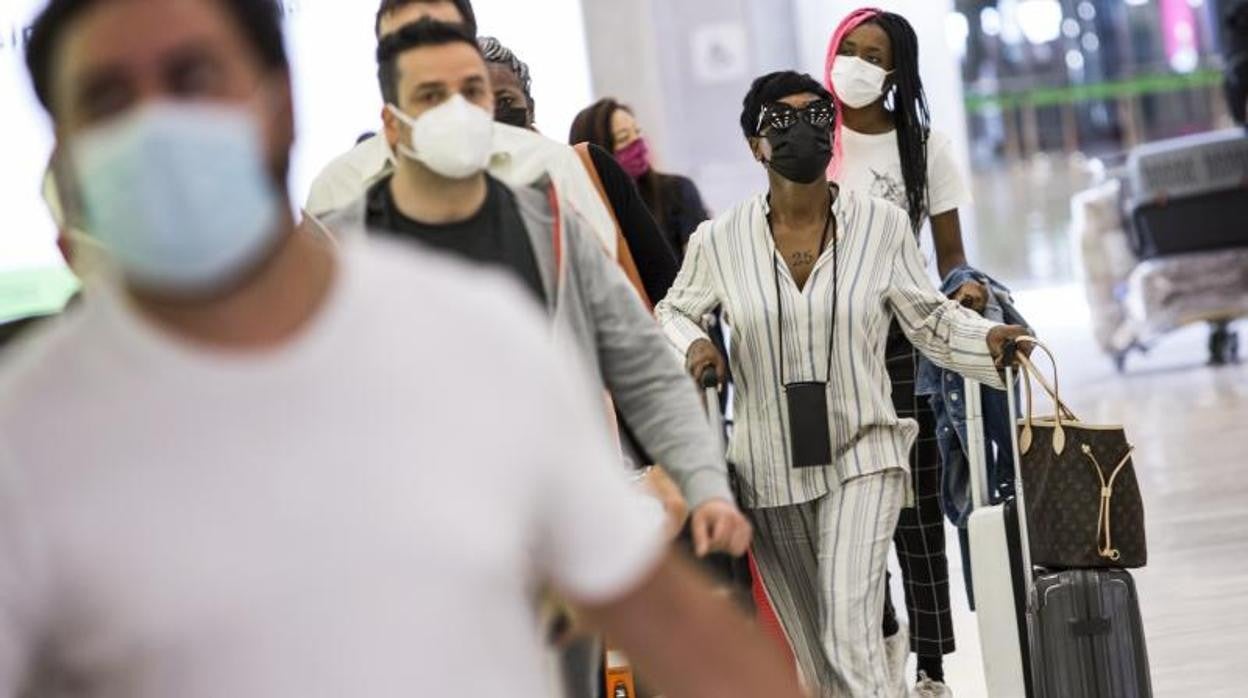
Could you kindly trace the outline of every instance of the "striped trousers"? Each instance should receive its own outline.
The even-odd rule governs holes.
[[[904,682],[890,674],[879,622],[883,612],[887,555],[910,479],[903,470],[898,469],[852,479],[818,500],[797,505],[747,511],[756,529],[754,552],[764,586],[791,645],[807,688],[821,698],[894,698],[904,694]]]

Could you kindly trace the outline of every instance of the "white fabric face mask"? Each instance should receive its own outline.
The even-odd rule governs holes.
[[[842,56],[835,57],[831,74],[831,81],[836,95],[845,106],[854,109],[861,109],[879,100],[883,95],[885,82],[889,73],[883,69],[854,56]]]
[[[411,128],[411,143],[399,143],[397,150],[400,154],[423,164],[436,173],[449,179],[466,179],[486,169],[493,151],[494,120],[493,115],[456,94],[442,104],[415,118],[406,115],[394,105],[387,105],[393,115]]]

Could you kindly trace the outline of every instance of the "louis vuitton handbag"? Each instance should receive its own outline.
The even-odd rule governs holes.
[[[1143,502],[1132,459],[1133,451],[1122,425],[1095,425],[1082,422],[1060,397],[1056,362],[1048,348],[1034,339],[1024,338],[1018,342],[1034,344],[1054,365],[1052,385],[1028,357],[1018,354],[1025,397],[1025,413],[1018,422],[1020,459],[1033,564],[1052,569],[1093,568],[1138,568],[1146,565],[1147,557]],[[1033,382],[1038,384],[1054,403],[1054,417],[1037,417],[1034,411]]]

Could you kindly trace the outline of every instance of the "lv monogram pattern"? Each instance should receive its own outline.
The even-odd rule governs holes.
[[[1139,568],[1147,564],[1147,553],[1143,504],[1135,471],[1129,458],[1114,480],[1108,495],[1108,526],[1102,525],[1102,480],[1096,469],[1101,466],[1105,481],[1109,480],[1113,471],[1131,451],[1122,428],[1086,428],[1077,423],[1063,423],[1066,443],[1060,455],[1053,448],[1055,427],[1033,423],[1033,443],[1022,459],[1033,564],[1054,569],[1075,568]],[[1117,559],[1105,553],[1107,547],[1117,551]],[[1106,528],[1111,535],[1111,546],[1105,546]]]

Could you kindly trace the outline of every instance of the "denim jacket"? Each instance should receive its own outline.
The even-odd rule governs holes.
[[[960,375],[943,369],[922,358],[916,382],[916,395],[928,396],[935,416],[937,440],[943,462],[942,503],[947,516],[958,528],[965,528],[972,509],[970,469],[966,454],[967,436],[964,380]],[[1010,431],[1012,425],[1006,392],[981,387],[982,405],[984,415],[988,473],[994,504],[1012,493],[1014,467]],[[1006,324],[1030,326],[1015,308],[1008,288],[986,275],[964,264],[950,272],[942,286],[943,293],[952,294],[966,282],[976,281],[989,287],[987,307],[984,314],[987,319]]]

